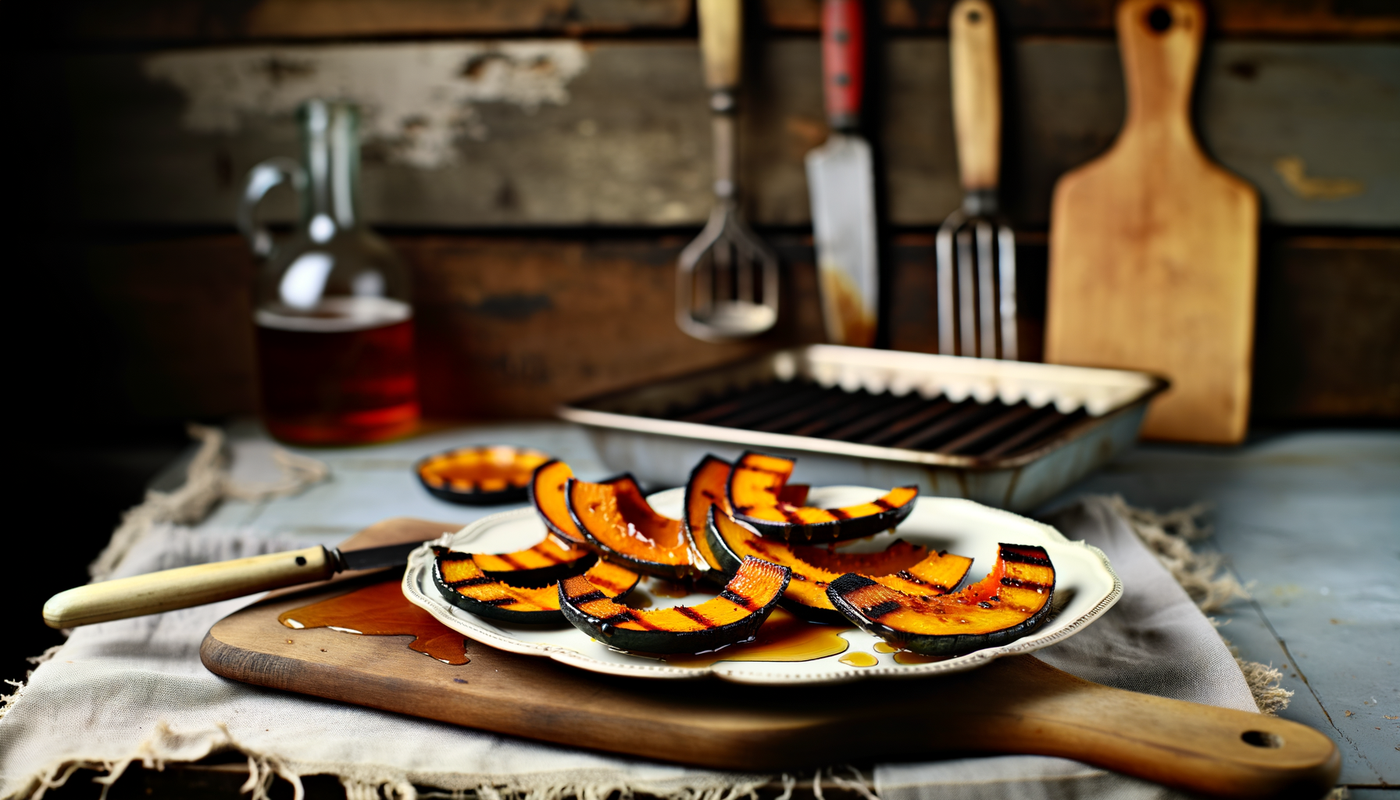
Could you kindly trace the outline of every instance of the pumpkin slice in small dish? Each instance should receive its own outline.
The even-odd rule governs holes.
[[[533,624],[561,624],[565,621],[559,606],[559,585],[558,581],[536,588],[514,586],[484,572],[472,554],[436,547],[433,579],[439,591],[448,602],[474,615],[505,622]],[[620,566],[603,561],[598,561],[584,573],[596,590],[607,597],[617,597],[630,592],[640,580],[640,576]]]
[[[919,491],[915,486],[898,487],[870,502],[830,509],[794,504],[785,499],[784,490],[795,463],[792,459],[746,451],[733,467],[725,492],[735,518],[752,526],[763,535],[790,541],[813,543],[833,542],[865,537],[897,526],[912,510]]]
[[[461,504],[484,505],[520,502],[527,498],[527,487],[536,468],[551,459],[550,455],[534,450],[506,445],[496,445],[454,449],[423,458],[415,466],[415,473],[428,492],[439,499]]]
[[[1045,550],[1037,546],[1001,544],[995,565],[985,579],[955,594],[929,598],[916,597],[891,588],[874,579],[848,572],[830,583],[828,594],[834,606],[862,629],[896,647],[927,656],[954,656],[985,648],[1005,645],[1035,630],[1048,619],[1051,608],[1056,573]]]
[[[588,542],[606,558],[643,573],[673,580],[682,580],[703,571],[703,558],[694,548],[682,529],[682,521],[659,514],[647,502],[635,480],[628,475],[608,483],[592,483],[570,478],[564,491],[571,518]]]
[[[754,558],[748,558],[718,596],[695,605],[651,610],[636,610],[615,602],[585,575],[571,577],[559,583],[559,604],[567,620],[594,639],[619,650],[650,654],[704,653],[752,640],[777,603],[788,583],[791,572],[788,568]]]
[[[735,570],[745,557],[760,558],[792,569],[792,578],[784,594],[784,605],[796,615],[810,621],[831,624],[848,624],[848,618],[836,609],[827,594],[828,584],[850,571],[882,581],[906,574],[911,585],[922,575],[931,576],[924,586],[933,585],[932,576],[950,582],[942,592],[948,592],[961,581],[971,564],[971,559],[945,553],[930,553],[927,548],[896,539],[885,551],[866,553],[844,553],[806,545],[796,545],[762,536],[715,506],[706,521],[710,547],[726,571]]]

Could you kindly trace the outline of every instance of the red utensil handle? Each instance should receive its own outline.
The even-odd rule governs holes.
[[[823,7],[823,65],[825,97],[828,119],[831,126],[839,131],[858,128],[863,89],[864,37],[863,0],[825,0]]]

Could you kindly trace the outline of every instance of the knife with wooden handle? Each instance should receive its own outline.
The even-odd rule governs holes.
[[[864,15],[861,0],[825,0],[823,7],[823,68],[827,116],[831,132],[824,144],[808,153],[806,160],[823,316],[828,340],[836,344],[871,347],[876,334],[879,275],[873,167],[870,146],[859,132],[863,89]]]
[[[345,551],[321,546],[226,561],[201,564],[95,583],[59,592],[46,602],[43,611],[45,623],[52,628],[67,628],[191,607],[249,595],[263,591],[325,580],[339,572],[406,565],[409,554],[422,545],[421,541],[380,547]]]

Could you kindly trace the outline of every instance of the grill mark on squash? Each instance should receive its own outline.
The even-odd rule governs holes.
[[[1046,557],[1013,549],[1008,546],[1004,546],[1000,553],[1001,558],[1007,562],[1022,563],[1036,566],[1051,567],[1052,565],[1051,561]],[[1044,551],[1039,548],[1034,548],[1043,554]]]
[[[1048,591],[1051,587],[1045,584],[1041,583],[1008,576],[1003,576],[1000,581],[1002,585],[1015,588],[1031,590],[1038,592]]]
[[[902,608],[902,604],[894,600],[886,600],[875,605],[861,610],[868,616],[873,619],[877,619]]]
[[[479,574],[471,577],[448,582],[448,586],[455,590],[491,584],[497,584],[496,580],[488,576]]]
[[[607,595],[602,590],[595,589],[582,595],[569,597],[569,600],[576,605],[582,605],[600,600],[609,599]]]
[[[718,596],[726,600],[751,612],[757,610],[760,606],[754,603],[752,599],[739,594],[727,588],[719,592]]]
[[[706,628],[711,628],[715,627],[714,623],[694,608],[683,606],[679,606],[674,609],[677,613],[688,618]]]

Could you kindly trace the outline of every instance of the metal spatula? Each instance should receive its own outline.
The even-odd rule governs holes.
[[[999,217],[997,197],[1001,128],[1001,96],[995,20],[988,0],[959,0],[950,14],[950,40],[953,110],[959,166],[965,194],[963,206],[944,221],[936,237],[939,344],[941,354],[1017,359],[1014,235],[1008,225]]]
[[[741,0],[698,0],[701,43],[707,87],[710,91],[715,155],[714,191],[717,202],[703,231],[682,252],[678,263],[676,316],[679,327],[691,336],[709,341],[749,337],[770,329],[777,321],[779,268],[776,256],[745,224],[738,210],[735,159],[735,109],[741,62]]]

